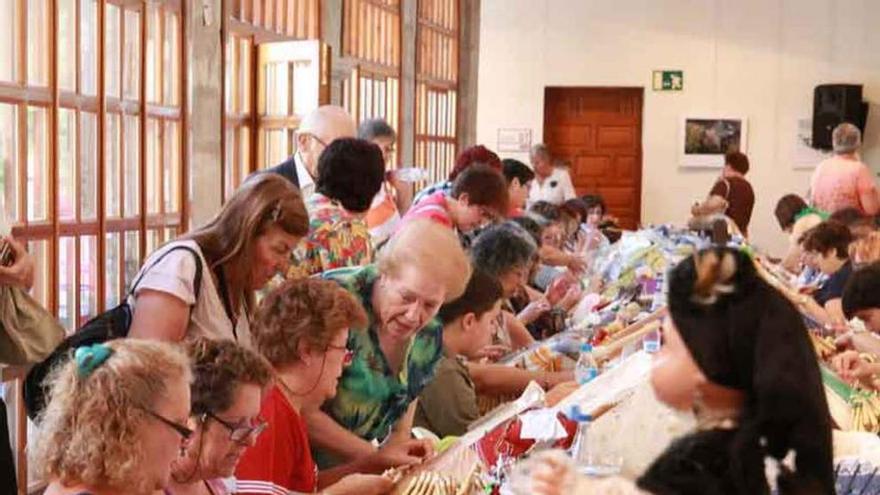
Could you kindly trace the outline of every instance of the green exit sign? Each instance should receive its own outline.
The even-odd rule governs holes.
[[[683,91],[683,71],[679,70],[657,70],[653,72],[653,90],[658,91]]]

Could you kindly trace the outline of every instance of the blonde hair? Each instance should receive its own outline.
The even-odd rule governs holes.
[[[156,488],[143,475],[147,461],[140,446],[143,421],[149,416],[142,408],[152,409],[167,391],[172,380],[183,380],[188,384],[191,378],[189,359],[175,344],[147,340],[123,339],[104,344],[113,351],[109,358],[86,376],[79,376],[75,360],[71,359],[53,370],[48,379],[50,386],[47,406],[37,421],[38,429],[37,437],[29,452],[31,461],[43,479],[56,479],[65,485],[82,484],[93,487],[109,487],[131,493],[148,493]]]
[[[324,351],[342,328],[364,328],[368,321],[366,313],[359,301],[334,281],[309,278],[289,280],[270,293],[262,302],[256,313],[252,334],[255,347],[276,368],[300,361],[299,348],[301,342],[305,342],[313,350]]]
[[[282,176],[271,173],[262,173],[251,177],[237,189],[213,220],[182,238],[196,241],[212,270],[223,265],[227,279],[230,296],[244,301],[248,310],[254,307],[253,292],[248,287],[252,261],[255,255],[255,240],[272,226],[277,226],[290,235],[302,237],[308,233],[309,225],[308,215],[299,190]]]
[[[854,263],[861,264],[869,264],[880,260],[880,232],[875,231],[862,238],[857,240],[850,245],[849,250],[850,258]]]
[[[451,229],[429,220],[417,220],[407,224],[391,238],[378,256],[378,265],[380,273],[394,276],[398,275],[403,267],[410,266],[427,275],[431,279],[440,281],[445,288],[445,303],[461,297],[464,292],[471,274],[472,268],[468,258],[461,246],[459,239]]]

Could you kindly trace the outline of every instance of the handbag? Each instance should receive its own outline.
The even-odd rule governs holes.
[[[128,336],[133,316],[127,297],[118,305],[100,314],[88,321],[74,333],[63,340],[45,359],[33,366],[28,373],[23,387],[25,407],[30,418],[35,419],[44,408],[47,389],[44,382],[50,371],[68,360],[77,347],[86,346]],[[155,260],[135,281],[129,291],[128,296],[134,295],[136,288],[144,275],[169,254],[174,251],[183,250],[192,254],[196,261],[196,268],[194,280],[195,300],[198,301],[202,277],[202,265],[200,255],[190,246],[178,245],[169,249]]]
[[[65,333],[63,328],[53,316],[37,301],[26,292],[18,287],[1,286],[0,291],[0,338],[0,363],[12,365],[24,365],[42,361],[64,339]]]

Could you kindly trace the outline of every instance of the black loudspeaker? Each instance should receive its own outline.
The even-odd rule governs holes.
[[[839,123],[846,122],[854,124],[864,133],[868,105],[862,101],[862,85],[838,84],[817,85],[814,91],[812,129],[812,146],[815,148],[828,150],[832,149],[832,131]]]

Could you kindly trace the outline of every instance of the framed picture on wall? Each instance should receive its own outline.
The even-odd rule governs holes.
[[[724,167],[724,156],[727,152],[736,150],[747,153],[747,120],[742,117],[701,117],[684,117],[681,122],[680,133],[680,167],[716,168]]]

